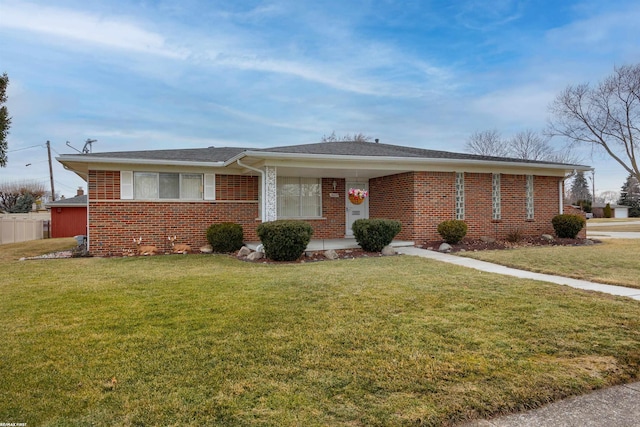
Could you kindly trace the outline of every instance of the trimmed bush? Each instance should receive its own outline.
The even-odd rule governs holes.
[[[263,245],[266,257],[275,261],[292,261],[296,260],[302,255],[310,240],[313,233],[313,229],[309,223],[297,220],[277,220],[260,224],[257,228],[257,233]]]
[[[450,220],[441,222],[438,226],[437,230],[440,235],[446,243],[453,244],[459,243],[466,235],[468,229],[467,225],[464,221],[460,220]]]
[[[370,252],[380,252],[383,248],[391,243],[393,239],[401,230],[401,223],[395,220],[383,219],[359,219],[354,222],[352,229],[356,240],[363,250]]]
[[[575,238],[586,224],[586,220],[580,215],[566,214],[562,214],[552,217],[552,225],[558,238]]]
[[[227,253],[239,250],[243,245],[243,227],[239,224],[228,222],[213,224],[207,229],[206,236],[209,243],[213,247],[213,252],[222,253]]]

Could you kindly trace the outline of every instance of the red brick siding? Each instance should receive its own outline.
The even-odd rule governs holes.
[[[216,175],[216,200],[226,200],[237,201],[241,200],[246,201],[254,201],[258,200],[259,194],[259,190],[258,186],[259,180],[257,176],[229,175]]]
[[[216,175],[216,197],[221,200],[190,202],[169,201],[145,202],[130,200],[120,200],[120,171],[89,171],[90,224],[89,231],[91,253],[100,256],[121,255],[124,249],[135,249],[133,238],[143,237],[142,245],[155,245],[161,252],[169,249],[167,237],[177,235],[179,243],[189,244],[195,249],[206,244],[206,229],[213,223],[232,221],[243,225],[245,240],[250,241],[258,240],[255,231],[258,224],[258,177],[247,176]]]
[[[415,174],[410,172],[370,179],[369,184],[369,214],[370,218],[382,218],[391,219],[401,222],[402,229],[397,239],[411,239],[414,227],[414,219],[421,214],[413,215],[417,195],[415,185]]]
[[[346,227],[345,196],[345,179],[322,178],[321,182],[322,190],[322,215],[323,219],[317,220],[306,220],[312,225],[314,232],[312,238],[317,239],[341,238],[345,237]],[[331,197],[329,193],[337,193],[338,197]],[[333,181],[336,181],[336,190],[333,189]]]
[[[142,237],[142,245],[155,245],[161,252],[169,249],[167,237],[177,235],[177,243],[186,243],[196,249],[206,244],[206,230],[211,224],[228,221],[236,222],[243,226],[245,241],[257,241],[255,230],[258,224],[258,202],[241,202],[237,203],[221,202],[147,202],[125,201],[90,201],[90,250],[92,254],[100,256],[122,255],[123,249],[136,249],[132,239]]]
[[[88,184],[88,191],[89,199],[94,200],[116,200],[120,199],[120,171],[98,171],[92,170],[89,171]]]
[[[492,173],[465,173],[465,221],[469,228],[467,236],[472,239],[487,236],[503,239],[511,231],[518,229],[525,235],[539,235],[545,233],[553,233],[551,218],[558,213],[558,177],[534,176],[534,197],[535,211],[533,220],[526,221],[526,177],[522,175],[501,175],[501,219],[496,221],[492,220]],[[436,228],[440,222],[455,218],[455,173],[437,172],[406,173],[371,179],[370,217],[380,217],[399,220],[404,228],[397,238],[413,240],[418,243],[431,240],[441,240]]]

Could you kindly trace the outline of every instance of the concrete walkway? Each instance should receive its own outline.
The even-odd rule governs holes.
[[[479,420],[463,424],[458,427],[599,427],[603,426],[632,427],[640,427],[640,381],[634,383],[612,387],[555,402],[534,410],[523,412],[488,420]],[[521,278],[537,280],[569,286],[580,289],[600,292],[627,297],[640,301],[640,289],[636,289],[595,283],[546,274],[535,273],[502,266],[483,261],[412,247],[397,247],[397,252],[402,254],[423,257],[488,272]]]
[[[488,420],[480,420],[462,424],[458,427],[601,427],[605,426],[620,427],[638,427],[640,423],[640,381],[629,384],[602,389],[586,395],[572,397],[529,411],[496,418]]]
[[[596,291],[615,295],[628,297],[640,301],[640,289],[626,288],[626,287],[602,284],[581,280],[546,274],[532,272],[503,266],[470,258],[462,257],[431,250],[427,250],[414,247],[396,247],[398,253],[432,259],[492,273],[512,276],[525,279],[529,279],[549,282],[572,287],[584,290]]]

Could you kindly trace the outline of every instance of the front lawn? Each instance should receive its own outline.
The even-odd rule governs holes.
[[[534,272],[553,274],[596,282],[636,288],[640,288],[640,239],[607,239],[597,245],[576,247],[568,246],[518,248],[510,250],[467,252],[460,255]]]
[[[176,255],[136,258],[1,261],[4,279],[0,283],[0,421],[23,422],[30,426],[95,425],[224,425],[301,426],[440,425],[540,406],[552,400],[640,378],[640,303],[628,299],[589,293],[555,285],[515,279],[407,256],[282,265],[244,263],[226,256]]]

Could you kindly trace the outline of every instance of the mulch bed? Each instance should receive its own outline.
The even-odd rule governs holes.
[[[578,246],[589,245],[593,243],[601,243],[601,241],[593,239],[582,239],[556,238],[553,240],[548,240],[541,237],[525,237],[517,242],[500,241],[488,242],[481,240],[464,239],[460,243],[452,245],[451,253],[469,251],[494,250],[502,250],[526,247],[541,246]],[[437,250],[442,243],[441,239],[440,241],[428,241],[418,247],[426,249]]]

